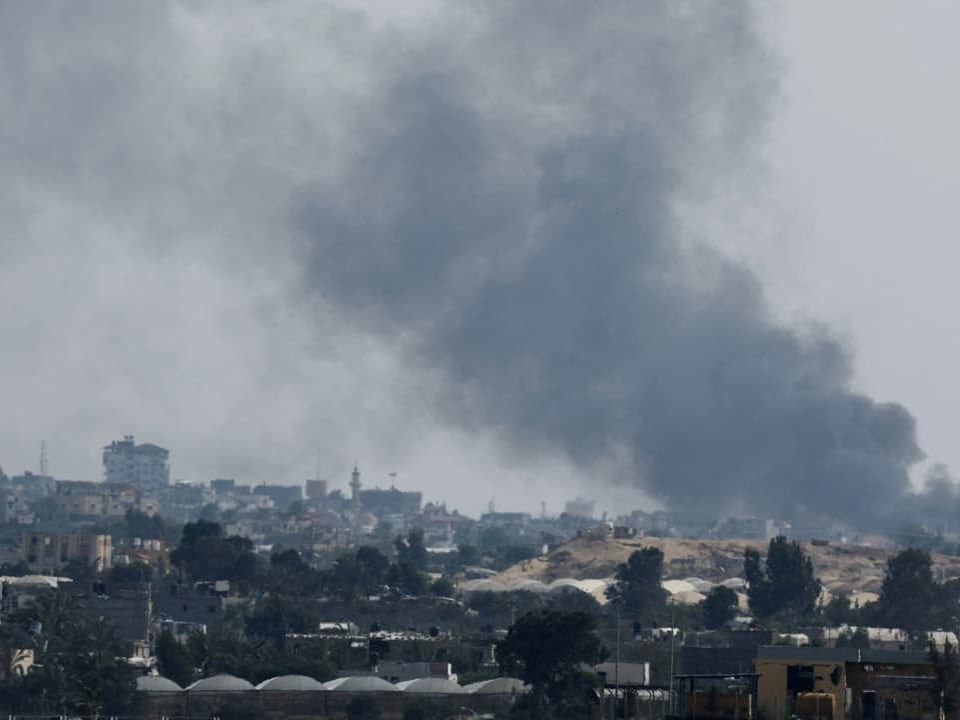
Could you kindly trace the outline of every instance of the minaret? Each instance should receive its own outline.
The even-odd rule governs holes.
[[[352,493],[351,497],[353,510],[355,521],[359,522],[360,512],[360,488],[361,490],[360,473],[360,472],[356,463],[351,475],[351,480],[349,485]]]

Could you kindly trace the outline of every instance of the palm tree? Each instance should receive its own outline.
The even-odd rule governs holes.
[[[95,668],[100,669],[112,664],[119,658],[126,657],[129,653],[125,643],[120,637],[116,626],[102,618],[85,624],[83,635],[83,648],[89,655]]]
[[[33,614],[40,623],[40,648],[44,653],[55,651],[70,645],[82,625],[82,617],[78,606],[74,598],[64,592],[58,590],[44,594],[37,599],[33,609]]]
[[[36,690],[33,694],[37,706],[36,710],[43,714],[52,712],[58,715],[67,715],[67,700],[71,693],[71,685],[67,671],[56,658],[52,658],[45,662],[38,673],[31,673],[28,677],[29,685]]]

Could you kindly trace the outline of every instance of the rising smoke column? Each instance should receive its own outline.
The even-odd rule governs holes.
[[[393,443],[380,462],[447,425],[502,439],[504,459],[570,459],[589,483],[631,483],[672,506],[792,515],[804,508],[873,526],[906,504],[907,470],[919,457],[913,419],[903,408],[851,393],[851,365],[843,346],[822,331],[795,332],[772,321],[756,278],[689,234],[697,211],[719,194],[750,198],[755,154],[775,96],[776,63],[759,38],[761,19],[751,3],[530,0],[448,3],[420,0],[411,16],[390,16],[390,2],[172,2],[0,3],[0,104],[6,109],[0,142],[1,372],[12,410],[0,420],[5,454],[33,457],[33,437],[76,442],[75,459],[90,454],[112,437],[130,431],[171,446],[192,480],[227,475],[294,482],[315,462],[316,443],[341,466]],[[956,504],[952,481],[944,480],[918,499],[923,508]]]
[[[774,93],[770,60],[759,38],[753,6],[747,3],[562,3],[558,2],[492,3],[489,14],[470,17],[458,38],[394,57],[359,126],[363,139],[335,191],[304,192],[295,204],[293,224],[302,241],[313,289],[380,332],[396,334],[419,360],[439,369],[447,381],[446,412],[458,422],[498,427],[517,451],[563,452],[587,473],[612,454],[624,459],[628,478],[671,507],[745,511],[794,517],[808,510],[872,527],[886,521],[909,488],[908,468],[921,457],[912,416],[902,407],[851,392],[851,362],[841,344],[822,331],[795,332],[773,321],[755,276],[682,232],[681,202],[749,186],[750,160]]]

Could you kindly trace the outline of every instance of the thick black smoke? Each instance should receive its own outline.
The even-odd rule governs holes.
[[[502,4],[468,32],[463,52],[438,51],[398,64],[361,125],[365,138],[336,192],[303,193],[294,221],[310,259],[310,281],[317,290],[381,331],[394,333],[449,380],[447,410],[457,421],[498,426],[518,451],[562,450],[587,472],[610,455],[625,455],[631,479],[671,507],[744,511],[790,518],[810,512],[871,527],[891,519],[908,495],[908,468],[922,457],[909,411],[850,391],[850,360],[840,343],[823,332],[798,333],[773,321],[755,277],[684,235],[680,201],[731,191],[749,192],[749,160],[774,92],[769,59],[759,38],[752,6],[744,3],[559,3],[552,1]]]
[[[940,474],[923,495],[910,495],[907,471],[921,456],[909,412],[851,392],[851,364],[843,346],[821,330],[794,331],[773,321],[757,278],[696,237],[691,228],[712,226],[710,207],[735,207],[751,197],[768,113],[775,107],[777,66],[763,42],[758,6],[734,0],[701,4],[682,0],[523,0],[380,2],[50,2],[0,3],[0,287],[0,371],[13,411],[0,418],[0,449],[21,459],[44,437],[98,471],[96,448],[127,431],[169,446],[191,480],[235,473],[249,481],[297,481],[320,453],[335,467],[378,453],[383,466],[414,446],[436,466],[447,447],[442,422],[478,435],[477,447],[503,447],[534,461],[505,467],[565,467],[567,458],[598,484],[632,484],[672,506],[795,517],[806,511],[874,527],[909,509],[919,514],[957,506],[953,481]],[[454,446],[431,491],[469,454]]]

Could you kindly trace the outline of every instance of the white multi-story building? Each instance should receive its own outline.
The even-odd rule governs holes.
[[[133,435],[128,435],[119,441],[114,441],[103,449],[104,480],[109,483],[126,483],[142,490],[152,491],[169,486],[170,473],[169,468],[169,450],[149,443],[136,444]]]

